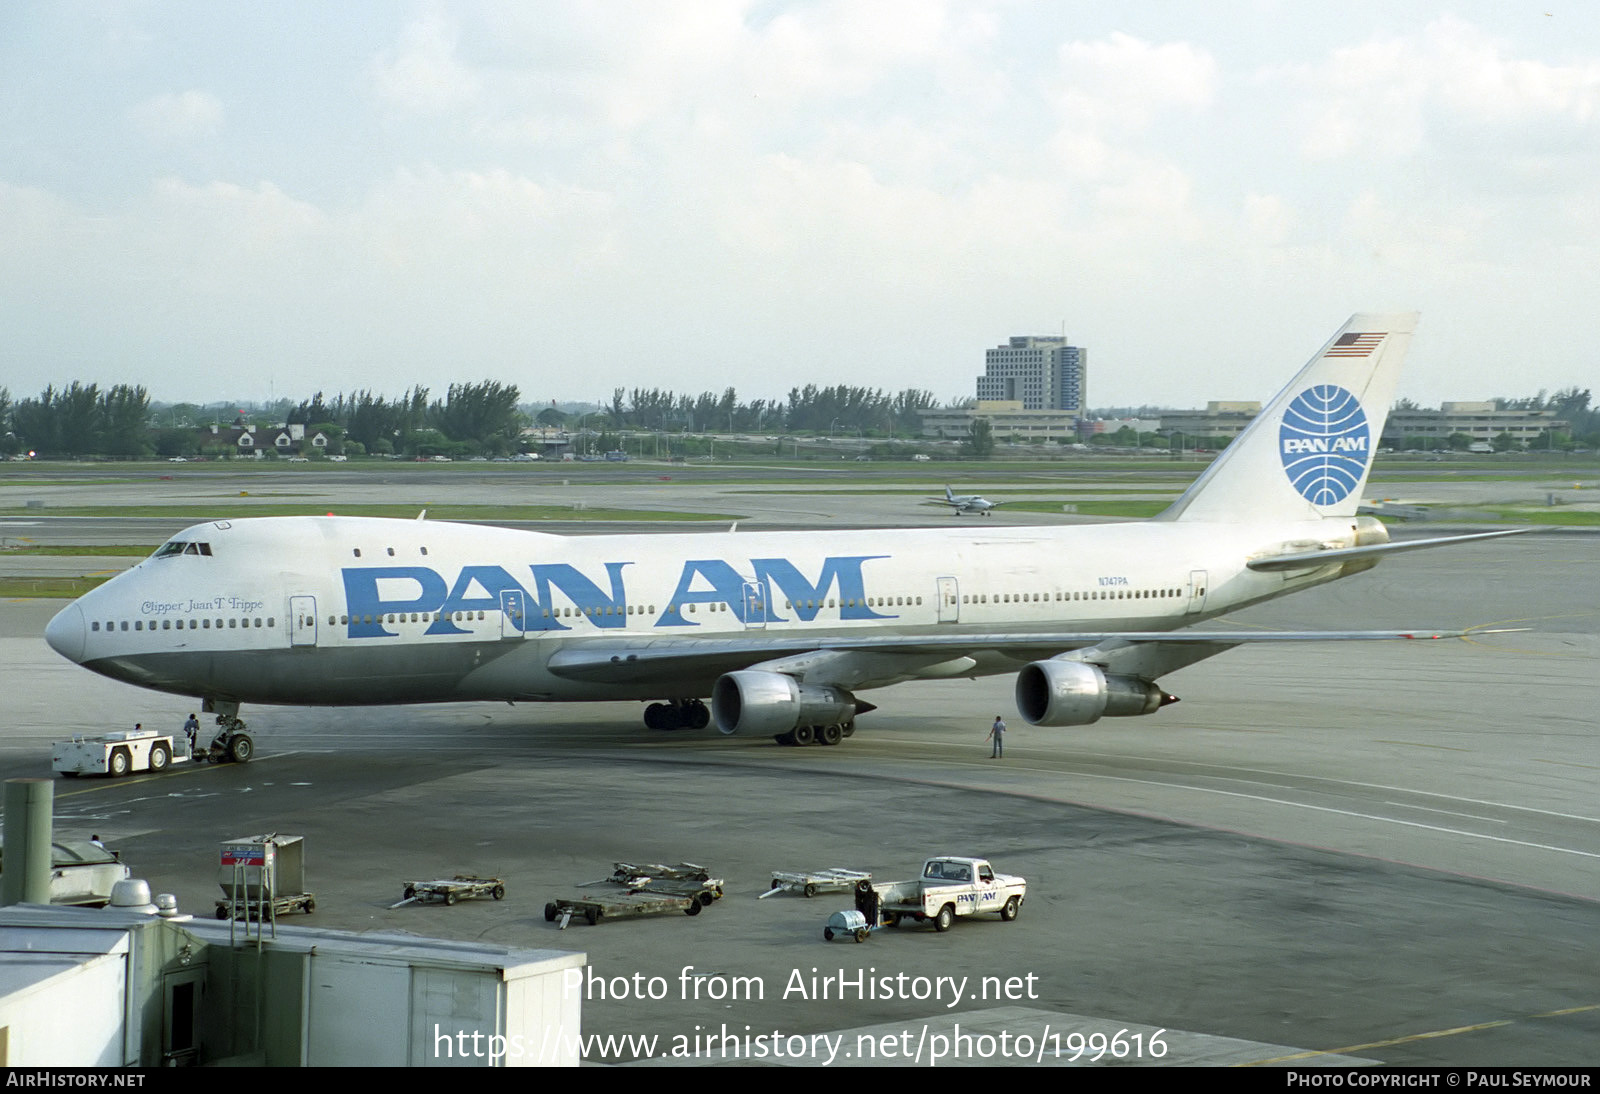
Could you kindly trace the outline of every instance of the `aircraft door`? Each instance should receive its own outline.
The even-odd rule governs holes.
[[[1201,570],[1191,571],[1189,589],[1189,595],[1186,610],[1189,614],[1204,611],[1208,581],[1207,571]]]
[[[290,620],[290,639],[292,647],[313,647],[317,645],[317,622],[315,597],[310,596],[291,596],[288,615]]]
[[[769,591],[765,581],[745,581],[743,585],[743,616],[746,629],[764,629],[769,617]]]
[[[960,602],[957,579],[953,577],[937,577],[938,613],[938,623],[958,623],[960,614],[959,610]]]
[[[501,620],[501,638],[508,640],[526,638],[531,631],[531,623],[529,617],[529,597],[525,590],[502,590],[500,594]]]

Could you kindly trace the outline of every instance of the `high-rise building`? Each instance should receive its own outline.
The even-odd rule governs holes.
[[[1081,415],[1086,401],[1087,375],[1087,350],[1070,345],[1065,337],[1012,337],[1007,344],[987,350],[985,374],[977,378],[977,398],[982,401],[1000,400],[1020,402],[1026,410],[1059,410]]]

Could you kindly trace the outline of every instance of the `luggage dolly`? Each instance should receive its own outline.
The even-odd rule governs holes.
[[[860,881],[871,881],[871,873],[834,867],[810,872],[794,872],[772,871],[770,889],[760,894],[757,899],[763,899],[778,892],[798,892],[809,898],[823,892],[852,892]]]
[[[420,903],[432,900],[442,901],[447,905],[455,905],[460,899],[489,897],[498,902],[505,897],[505,885],[501,878],[482,878],[465,875],[457,875],[449,880],[409,881],[405,883],[403,900],[389,907],[395,908],[414,902]]]
[[[645,889],[591,897],[560,898],[545,905],[544,916],[547,922],[558,922],[563,931],[574,918],[582,918],[592,927],[605,919],[631,918],[680,911],[689,916],[696,916],[716,899],[711,890],[685,894],[671,894]]]

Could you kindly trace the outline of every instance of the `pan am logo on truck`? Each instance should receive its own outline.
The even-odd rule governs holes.
[[[1354,394],[1337,385],[1317,385],[1302,392],[1286,407],[1279,433],[1281,463],[1292,487],[1304,498],[1319,507],[1343,501],[1357,486],[1365,474],[1371,454],[1371,431],[1364,411]]]

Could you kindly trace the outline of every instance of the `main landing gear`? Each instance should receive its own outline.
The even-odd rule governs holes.
[[[704,702],[698,699],[680,699],[667,703],[653,703],[645,710],[644,721],[647,728],[659,730],[702,729],[710,724],[710,713]]]
[[[854,720],[846,723],[821,725],[802,725],[786,733],[774,735],[774,740],[781,745],[790,746],[799,746],[817,744],[833,746],[840,743],[842,739],[852,736],[855,730]]]
[[[652,703],[645,709],[644,722],[647,728],[658,730],[702,729],[709,725],[711,716],[707,706],[701,699],[679,699],[668,702]],[[855,733],[854,719],[847,722],[798,726],[787,732],[774,735],[773,739],[782,746],[799,746],[817,744],[833,746]],[[856,712],[873,709],[870,705],[856,704]]]

